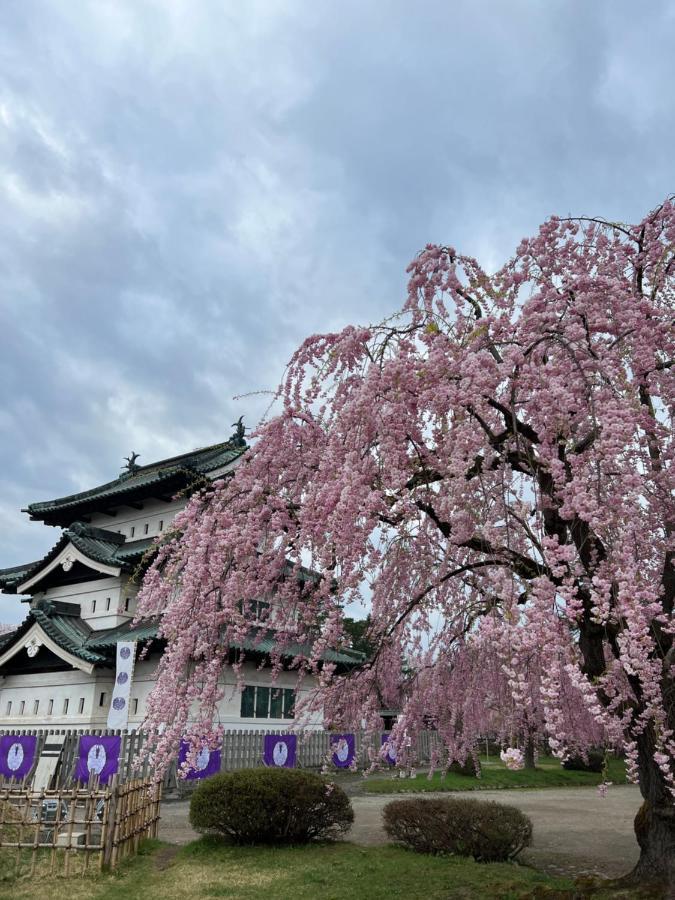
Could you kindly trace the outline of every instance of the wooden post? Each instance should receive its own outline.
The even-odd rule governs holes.
[[[161,807],[162,787],[161,782],[155,780],[153,788],[152,822],[149,836],[152,838],[157,838]]]
[[[67,826],[68,826],[66,848],[64,859],[64,873],[67,877],[69,873],[70,855],[69,851],[72,847],[72,841],[73,829],[75,821],[75,817],[77,801],[77,784],[72,788],[69,808]],[[61,793],[57,792],[55,796],[57,804],[61,804]],[[56,824],[54,831],[55,837],[58,827]],[[58,813],[56,820],[58,822]]]
[[[112,779],[111,783],[107,791],[107,800],[104,812],[104,825],[102,837],[102,842],[103,850],[101,864],[101,868],[110,867],[112,863],[113,849],[113,843],[115,836],[116,815],[117,811],[118,791],[117,777],[115,774]]]
[[[42,790],[38,802],[38,815],[36,821],[33,839],[33,845],[30,874],[30,877],[34,877],[37,863],[37,850],[39,843],[42,812],[42,801],[44,797],[44,790]]]
[[[120,853],[120,847],[123,843],[126,834],[128,799],[128,792],[125,785],[120,785],[116,775],[113,787],[113,794],[117,796],[115,815],[113,823],[113,832],[111,846],[111,857],[110,862],[111,868],[115,868],[119,861]]]

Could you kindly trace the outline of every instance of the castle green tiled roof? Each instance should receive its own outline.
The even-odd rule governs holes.
[[[19,584],[26,580],[27,575],[39,565],[39,561],[34,562],[8,568],[0,569],[0,590],[10,592],[12,591],[7,589],[16,584]]]
[[[228,441],[142,466],[136,466],[132,471],[125,471],[116,479],[89,490],[48,501],[30,504],[25,510],[34,519],[55,525],[67,525],[79,517],[98,510],[106,510],[118,505],[154,496],[170,497],[179,491],[206,478],[211,473],[233,462],[246,451],[247,446]]]
[[[102,630],[94,630],[80,617],[77,605],[63,601],[41,600],[32,606],[28,616],[14,632],[0,635],[0,653],[4,652],[15,642],[21,639],[36,622],[55,643],[69,653],[91,664],[98,666],[113,667],[115,663],[116,643],[122,640],[135,640],[142,644],[152,641],[158,635],[158,620],[147,620],[134,626],[130,620],[113,628]],[[268,630],[262,636],[257,629],[252,629],[250,636],[238,647],[258,657],[268,655],[273,652],[275,644],[274,632]],[[322,659],[345,667],[352,667],[364,661],[364,656],[356,651],[345,649],[338,651],[329,650],[323,654]],[[288,646],[283,656],[292,657],[299,654],[310,655],[312,646],[307,644]]]
[[[0,589],[6,593],[16,593],[17,588],[51,562],[70,543],[88,558],[95,562],[118,568],[125,572],[133,572],[141,561],[144,553],[154,543],[152,538],[127,542],[124,535],[91,526],[81,522],[74,522],[65,530],[57,543],[41,560],[27,565],[0,570]]]
[[[262,633],[256,629],[252,629],[248,638],[239,645],[242,650],[267,656],[274,651],[276,643],[274,631],[268,630]],[[365,655],[357,651],[345,648],[338,651],[330,649],[325,650],[321,657],[322,661],[351,666],[357,665],[365,660]],[[305,643],[303,644],[288,644],[284,649],[284,656],[291,658],[298,656],[310,657],[312,650],[311,644]]]
[[[133,627],[130,621],[111,629],[93,632],[87,643],[87,647],[103,652],[112,650],[114,652],[117,641],[126,640],[133,640],[141,642],[149,641],[157,637],[158,628],[157,621],[144,621]]]
[[[14,631],[8,634],[0,635],[0,652],[7,650],[12,643],[22,638],[36,622],[61,649],[93,665],[114,666],[116,645],[118,640],[136,640],[142,643],[156,637],[157,630],[156,623],[143,623],[134,628],[130,620],[114,628],[102,630],[94,630],[80,617],[78,605],[66,602],[49,600],[41,600],[31,607],[29,614],[22,624]]]
[[[4,640],[0,648],[4,652],[15,642],[22,639],[34,624],[38,623],[45,633],[61,648],[71,654],[91,664],[107,664],[109,660],[106,655],[89,649],[86,645],[92,629],[79,617],[79,610],[76,605],[55,601],[42,600],[33,606],[22,624]]]

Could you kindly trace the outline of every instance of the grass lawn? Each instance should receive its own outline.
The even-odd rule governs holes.
[[[430,780],[426,773],[418,774],[414,779],[403,779],[391,777],[369,778],[364,784],[364,791],[375,793],[478,790],[493,789],[597,786],[602,779],[599,773],[565,770],[557,759],[550,757],[541,757],[535,770],[510,771],[494,756],[488,762],[482,757],[482,778],[451,773],[435,773]],[[610,757],[608,780],[615,784],[622,784],[626,782],[624,761]]]
[[[138,857],[123,864],[116,873],[72,878],[42,877],[37,880],[0,880],[0,897],[15,900],[34,900],[39,882],[39,894],[53,900],[168,900],[195,900],[226,897],[242,900],[345,900],[405,898],[512,898],[531,897],[534,890],[545,891],[541,896],[567,896],[572,884],[567,878],[552,878],[527,867],[499,863],[486,865],[467,860],[425,856],[395,847],[361,847],[344,843],[314,845],[307,847],[229,847],[209,837],[177,849],[155,841],[146,843]]]
[[[552,878],[527,867],[508,864],[479,864],[467,859],[425,856],[392,846],[367,848],[345,843],[282,848],[230,847],[208,837],[181,848],[149,841],[138,857],[125,863],[116,873],[66,878],[44,877],[34,880],[0,880],[0,897],[15,900],[34,900],[36,894],[55,900],[213,900],[230,897],[239,900],[367,900],[462,898],[469,900],[523,900],[530,897],[557,899],[592,895],[575,892],[569,879]],[[636,892],[600,892],[591,896],[637,898]]]
[[[35,900],[36,895],[54,900],[216,900],[223,898],[234,900],[391,900],[397,898],[429,900],[459,898],[466,900],[578,900],[582,897],[597,900],[633,900],[653,898],[661,894],[606,887],[597,882],[574,886],[570,879],[550,877],[531,868],[512,864],[480,864],[468,859],[422,855],[395,846],[361,847],[346,843],[277,848],[227,846],[213,838],[203,838],[181,848],[154,841],[144,843],[138,856],[124,863],[116,872],[68,878],[43,876],[15,880],[3,874],[0,854],[0,899]]]

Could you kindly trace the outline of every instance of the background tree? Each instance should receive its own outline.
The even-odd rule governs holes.
[[[371,657],[375,651],[375,647],[368,637],[368,630],[371,624],[370,615],[362,619],[356,619],[349,617],[343,617],[342,622],[342,626],[350,642],[351,648],[363,654],[367,658]]]
[[[550,220],[493,276],[451,247],[429,246],[411,263],[408,299],[400,314],[378,326],[311,337],[294,353],[279,392],[282,411],[259,428],[255,446],[233,476],[193,500],[177,522],[183,534],[161,548],[140,592],[141,615],[163,610],[162,628],[168,643],[147,715],[159,765],[174,753],[194,700],[200,711],[192,729],[212,736],[221,670],[228,664],[228,647],[246,635],[248,625],[236,606],[241,597],[269,596],[286,612],[274,661],[278,666],[284,645],[312,638],[317,621],[323,624],[310,656],[296,660],[301,669],[318,671],[322,651],[344,641],[342,609],[370,587],[372,656],[368,664],[345,678],[321,667],[322,697],[332,722],[379,725],[375,684],[383,697],[400,697],[401,658],[413,668],[394,739],[405,754],[429,709],[437,712],[439,731],[448,739],[459,731],[448,677],[465,646],[498,654],[514,702],[535,688],[552,748],[558,753],[586,739],[567,712],[571,699],[623,748],[645,799],[637,833],[642,852],[635,874],[673,878],[675,863],[673,651],[673,602],[675,598],[673,464],[675,210],[670,199],[634,227],[596,220]],[[285,575],[289,565],[309,565],[322,576],[312,586]],[[459,732],[462,746],[470,746],[476,722],[464,715]],[[538,685],[531,678],[535,659]]]

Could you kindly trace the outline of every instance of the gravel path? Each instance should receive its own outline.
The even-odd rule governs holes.
[[[534,825],[534,845],[522,856],[523,860],[549,873],[573,876],[590,873],[613,877],[625,874],[637,862],[638,848],[633,832],[633,819],[641,803],[639,791],[634,785],[610,787],[606,799],[600,798],[594,788],[578,788],[480,791],[473,794],[476,798],[512,804],[529,815]],[[389,801],[412,795],[363,795],[351,797],[356,820],[346,839],[362,845],[384,844],[388,840],[382,828],[381,810]],[[198,837],[188,823],[188,801],[172,801],[163,803],[159,837],[171,843],[184,844]],[[440,793],[429,793],[415,796],[437,798],[449,795]]]

